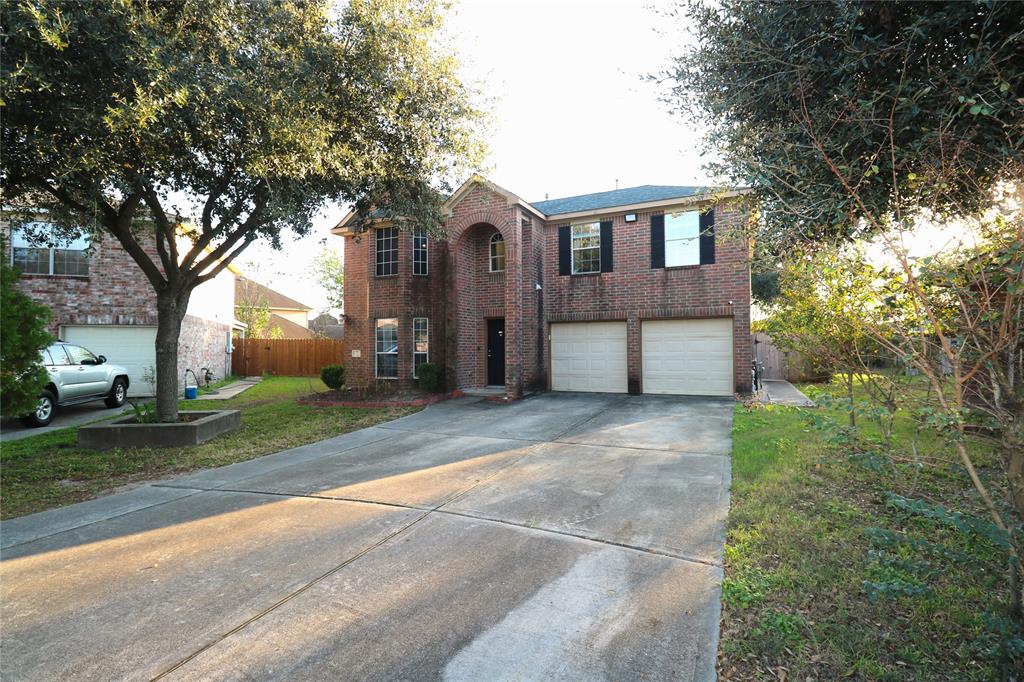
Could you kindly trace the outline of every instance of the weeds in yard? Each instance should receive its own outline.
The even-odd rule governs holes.
[[[985,508],[941,434],[922,428],[917,414],[901,408],[893,417],[888,448],[882,433],[888,427],[866,416],[851,430],[845,404],[822,399],[830,387],[810,387],[805,391],[825,407],[810,411],[776,406],[737,406],[734,420],[733,488],[725,557],[720,675],[725,680],[789,679],[952,680],[1003,680],[1024,651],[1024,643],[1007,615],[1010,589],[1005,577],[1006,537],[985,517]],[[985,443],[970,444],[987,482],[999,477],[998,459]],[[853,404],[856,411],[862,395],[857,392]]]

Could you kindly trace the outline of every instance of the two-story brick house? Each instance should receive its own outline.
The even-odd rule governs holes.
[[[351,212],[331,232],[345,239],[345,348],[348,382],[359,385],[383,379],[408,386],[419,363],[428,361],[444,366],[449,389],[503,386],[508,399],[539,390],[715,395],[750,392],[750,276],[748,243],[739,233],[749,214],[742,191],[715,193],[701,187],[647,186],[530,203],[477,175],[447,199],[443,241],[400,230],[382,218],[361,234],[351,229]]]
[[[52,245],[31,241],[0,218],[0,230],[4,234],[7,262],[21,273],[16,286],[30,297],[49,307],[52,312],[49,330],[56,338],[85,347],[128,369],[130,397],[150,396],[155,394],[155,342],[157,323],[156,297],[146,276],[128,253],[110,235],[92,241],[84,237],[71,242]],[[231,372],[231,332],[236,323],[234,316],[234,280],[239,271],[231,265],[217,276],[196,288],[192,294],[180,332],[178,363],[179,391],[183,390],[185,370],[190,369],[199,376],[201,368],[209,368],[218,379]],[[155,241],[143,247],[155,262],[159,262]],[[41,215],[39,224],[45,230],[45,217]],[[179,246],[182,253],[187,250],[183,241]]]

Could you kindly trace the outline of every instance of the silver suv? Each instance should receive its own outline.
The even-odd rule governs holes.
[[[62,406],[104,399],[107,407],[120,407],[125,402],[129,385],[128,373],[124,367],[106,363],[106,358],[102,355],[97,356],[80,346],[62,342],[58,342],[43,350],[41,356],[49,377],[49,382],[41,394],[36,410],[23,418],[28,426],[44,426],[50,423],[58,406]]]

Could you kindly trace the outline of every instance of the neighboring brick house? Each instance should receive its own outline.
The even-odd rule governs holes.
[[[399,230],[381,218],[366,233],[353,232],[351,212],[331,232],[345,238],[345,350],[348,382],[362,385],[382,378],[408,386],[418,363],[428,361],[444,366],[449,389],[501,386],[511,400],[531,391],[550,390],[717,395],[750,392],[750,247],[740,231],[749,213],[742,190],[714,194],[702,187],[646,186],[530,203],[476,175],[447,200],[443,241]]]
[[[56,337],[106,356],[110,362],[125,366],[129,372],[129,396],[150,396],[155,394],[155,343],[157,319],[156,296],[149,281],[134,260],[109,236],[92,242],[82,239],[54,248],[28,241],[17,232],[10,234],[5,225],[4,232],[9,235],[8,262],[21,272],[17,287],[53,311],[50,332]],[[182,382],[186,369],[191,369],[198,375],[202,367],[208,368],[220,379],[231,372],[231,335],[234,307],[234,273],[228,267],[218,276],[193,291],[179,337],[178,377]],[[155,262],[160,262],[154,246],[146,249]]]

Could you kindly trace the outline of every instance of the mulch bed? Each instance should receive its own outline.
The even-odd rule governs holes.
[[[378,393],[364,393],[354,389],[343,389],[339,390],[315,393],[297,400],[298,404],[325,407],[351,407],[374,408],[403,407],[420,407],[463,395],[462,391],[457,390],[449,393],[439,394],[414,391],[402,391],[384,394]]]

